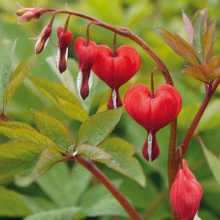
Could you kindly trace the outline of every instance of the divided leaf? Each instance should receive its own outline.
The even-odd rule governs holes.
[[[12,76],[9,83],[6,88],[3,99],[4,105],[6,105],[14,93],[15,91],[21,84],[28,74],[37,57],[38,56],[34,55],[22,61],[18,66],[12,75]]]
[[[65,114],[70,117],[81,122],[85,121],[88,117],[88,113],[83,109],[78,100],[69,90],[59,83],[55,83],[45,79],[35,76],[29,76],[30,81],[34,84],[39,91],[50,101],[60,110]]]
[[[27,186],[37,179],[38,177],[44,173],[54,165],[62,159],[62,155],[57,151],[51,148],[47,147],[45,148],[44,148],[37,161],[37,162],[32,171],[29,175],[17,175],[15,179],[18,186]]]
[[[11,75],[12,68],[13,56],[16,42],[15,40],[14,44],[10,41],[5,39],[0,41],[0,49],[1,47],[0,54],[0,112],[1,114],[4,107],[3,95],[4,97],[5,90],[9,82]]]
[[[66,152],[58,146],[49,138],[44,135],[33,129],[26,128],[17,126],[12,127],[11,123],[15,124],[13,123],[15,122],[1,122],[0,125],[0,133],[1,133],[10,138],[15,139],[21,141],[26,141],[40,145],[46,147],[50,147],[60,152]]]
[[[114,128],[120,119],[121,115],[122,115],[123,107],[121,107],[114,110],[110,110],[103,112],[95,114],[88,118],[80,127],[78,131],[76,142],[77,144],[78,145],[85,142],[86,143],[90,145],[96,146],[102,142],[111,132]]]
[[[125,175],[139,183],[140,185],[145,186],[146,181],[144,173],[140,164],[138,160],[134,157],[133,156],[136,151],[136,149],[130,144],[122,139],[116,138],[108,138],[99,145],[100,148],[109,153],[112,157],[112,158],[107,165],[108,166],[113,169]]]
[[[158,27],[157,28],[158,32],[159,30],[160,35],[163,39],[171,48],[173,50],[180,56],[187,60],[189,62],[194,65],[198,65],[199,63],[197,56],[193,48],[183,39],[179,36],[175,34],[173,34],[162,28]]]
[[[39,131],[43,134],[48,137],[52,140],[59,146],[63,149],[66,150],[72,143],[72,139],[70,134],[64,124],[55,118],[44,113],[36,110],[32,110],[33,118],[36,125]]]
[[[190,20],[187,15],[183,12],[182,13],[183,19],[185,30],[187,34],[188,39],[191,46],[193,47],[194,30],[193,26]]]

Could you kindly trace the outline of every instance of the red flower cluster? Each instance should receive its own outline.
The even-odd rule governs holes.
[[[194,175],[190,170],[188,166],[187,161],[183,159],[182,162],[182,166],[178,171],[170,191],[170,201],[173,208],[176,213],[180,219],[185,220],[192,220],[195,216],[198,210],[202,196],[202,189],[199,183],[196,179]]]
[[[158,157],[159,153],[159,149],[158,144],[156,138],[156,132],[162,128],[167,125],[176,118],[179,113],[182,106],[182,100],[180,95],[178,91],[172,86],[165,84],[159,86],[154,95],[146,86],[141,84],[138,84],[131,87],[127,92],[124,100],[126,109],[128,113],[133,119],[147,130],[148,136],[144,144],[142,151],[143,155],[147,161],[152,161]]]

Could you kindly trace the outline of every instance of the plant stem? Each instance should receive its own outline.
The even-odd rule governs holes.
[[[141,220],[142,218],[140,216],[131,204],[124,196],[111,182],[98,168],[92,161],[87,160],[83,157],[81,156],[77,156],[77,162],[79,163],[87,169],[95,176],[112,194],[118,201],[126,211],[132,220]]]

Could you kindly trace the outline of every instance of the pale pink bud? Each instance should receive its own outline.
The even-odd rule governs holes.
[[[182,162],[182,168],[179,169],[176,176],[171,188],[170,193],[170,201],[173,208],[177,215],[180,219],[191,220],[193,219],[197,212],[199,207],[202,196],[202,189],[199,183],[196,179],[194,175],[190,170],[188,166],[187,161],[183,159]]]

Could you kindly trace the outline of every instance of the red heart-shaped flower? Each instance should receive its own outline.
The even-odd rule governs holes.
[[[133,85],[126,93],[124,99],[125,107],[128,113],[134,120],[145,128],[148,132],[148,136],[144,144],[142,151],[143,155],[147,161],[152,161],[158,157],[159,153],[159,147],[156,138],[156,132],[168,124],[175,119],[180,111],[182,104],[182,100],[180,95],[178,91],[172,86],[166,84],[160,85],[153,95],[151,92],[146,86],[141,84]]]
[[[123,45],[119,47],[116,51],[112,51],[108,46],[103,45],[99,45],[98,48],[97,58],[92,68],[93,72],[102,80],[112,89],[112,94],[110,99],[108,103],[108,108],[116,108],[122,105],[122,102],[118,93],[119,87],[125,83],[135,75],[138,70],[140,66],[140,59],[139,55],[134,48],[127,45]]]
[[[160,85],[153,96],[150,90],[146,86],[141,84],[138,84],[133,86],[127,91],[124,99],[125,105],[127,111],[135,121],[141,125],[149,132],[153,134],[168,124],[176,118],[180,110],[182,105],[182,101],[181,97],[179,93],[173,86],[166,84]]]

